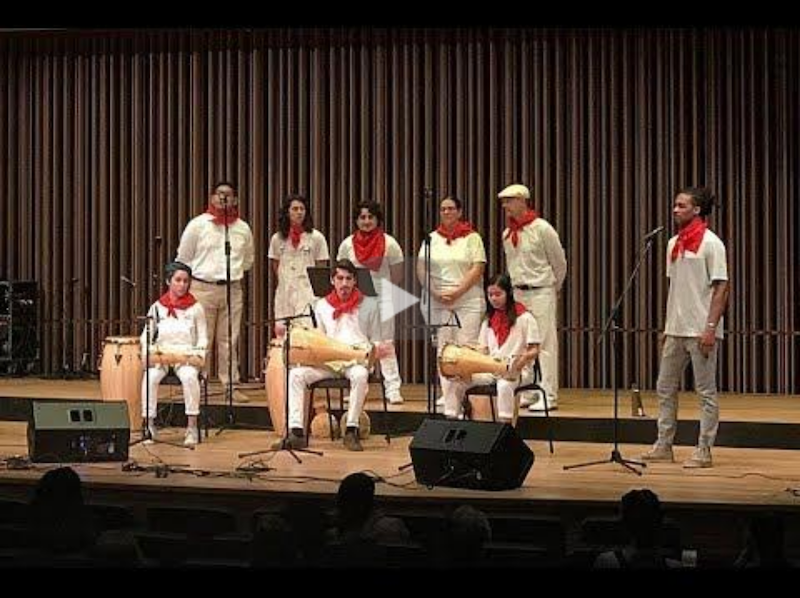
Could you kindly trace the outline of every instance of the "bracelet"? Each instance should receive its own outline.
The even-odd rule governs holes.
[[[711,329],[715,329],[717,326],[717,324],[711,322],[707,322],[707,327]]]

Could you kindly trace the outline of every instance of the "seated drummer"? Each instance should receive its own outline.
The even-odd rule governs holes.
[[[148,310],[151,352],[156,344],[161,352],[192,354],[195,361],[199,355],[204,357],[207,344],[206,316],[201,305],[189,291],[192,271],[189,266],[180,262],[166,264],[165,271],[168,290]],[[184,363],[173,367],[182,384],[188,425],[183,445],[191,446],[197,444],[199,436],[197,423],[200,403],[199,368],[203,363]],[[157,410],[158,386],[168,372],[168,366],[154,364],[152,360],[142,383],[142,403],[150,438],[155,439],[156,433],[154,421]],[[146,325],[141,337],[142,359],[145,364],[148,329]],[[149,380],[149,405],[147,391]]]
[[[537,322],[531,313],[520,303],[513,299],[513,289],[510,278],[507,274],[498,274],[489,279],[486,289],[487,303],[487,312],[479,330],[478,350],[510,363],[509,377],[496,378],[497,386],[498,420],[508,422],[513,421],[514,403],[514,391],[520,383],[522,368],[535,361],[538,355],[541,337]],[[462,417],[461,412],[465,392],[469,387],[484,384],[489,384],[496,379],[492,374],[475,374],[470,381],[451,379],[444,396],[445,402],[445,415],[451,418]]]
[[[383,358],[390,349],[386,344],[381,344],[381,330],[378,303],[374,298],[366,297],[358,290],[356,268],[350,260],[345,259],[337,261],[331,279],[334,288],[328,295],[317,302],[314,310],[316,323],[319,329],[332,339],[349,345],[377,343],[377,359]],[[290,433],[287,439],[286,448],[294,449],[308,447],[308,442],[304,428],[306,417],[304,410],[304,394],[308,385],[321,380],[338,376],[333,370],[317,367],[300,366],[289,369],[289,423]],[[363,451],[359,436],[359,418],[365,403],[368,386],[368,369],[362,365],[354,364],[343,368],[340,374],[350,380],[350,397],[346,428],[343,440],[345,448],[352,451]],[[282,439],[276,446],[281,445]]]

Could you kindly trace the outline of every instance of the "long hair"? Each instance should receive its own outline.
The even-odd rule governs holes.
[[[304,196],[295,194],[287,197],[282,203],[279,215],[279,231],[282,238],[286,239],[289,235],[290,226],[289,209],[293,201],[299,201],[305,206],[306,210],[305,218],[303,222],[303,227],[304,231],[309,233],[313,231],[314,227],[311,210],[310,201]]]
[[[489,278],[486,284],[485,290],[487,307],[486,318],[490,319],[496,310],[492,305],[488,297],[488,290],[489,286],[497,286],[506,292],[506,299],[505,312],[509,322],[509,326],[513,327],[516,322],[517,316],[512,283],[509,275],[505,273],[498,273]]]

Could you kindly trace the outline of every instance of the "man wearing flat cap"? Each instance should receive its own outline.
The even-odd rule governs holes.
[[[565,253],[558,234],[551,224],[541,217],[529,206],[530,194],[529,188],[521,184],[511,184],[498,194],[507,218],[507,226],[503,233],[503,247],[505,252],[507,269],[512,281],[515,299],[523,304],[534,315],[542,336],[539,357],[542,374],[541,385],[545,392],[548,409],[556,409],[558,398],[558,367],[557,298],[566,276],[567,268]],[[530,397],[522,397],[521,405],[528,405],[530,411],[543,411],[545,406],[542,396],[534,404]]]

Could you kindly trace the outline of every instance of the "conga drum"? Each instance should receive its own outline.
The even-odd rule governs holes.
[[[283,353],[283,345],[278,341],[272,341],[265,362],[265,388],[268,407],[273,428],[280,436],[284,436],[286,431],[286,414],[285,375]],[[306,406],[305,410],[306,420],[310,420],[311,414],[310,393],[306,392],[305,397]]]
[[[106,337],[104,344],[100,378],[102,400],[107,401],[117,401],[121,400],[127,403],[131,431],[140,430],[142,421],[141,392],[143,369],[139,337]]]

